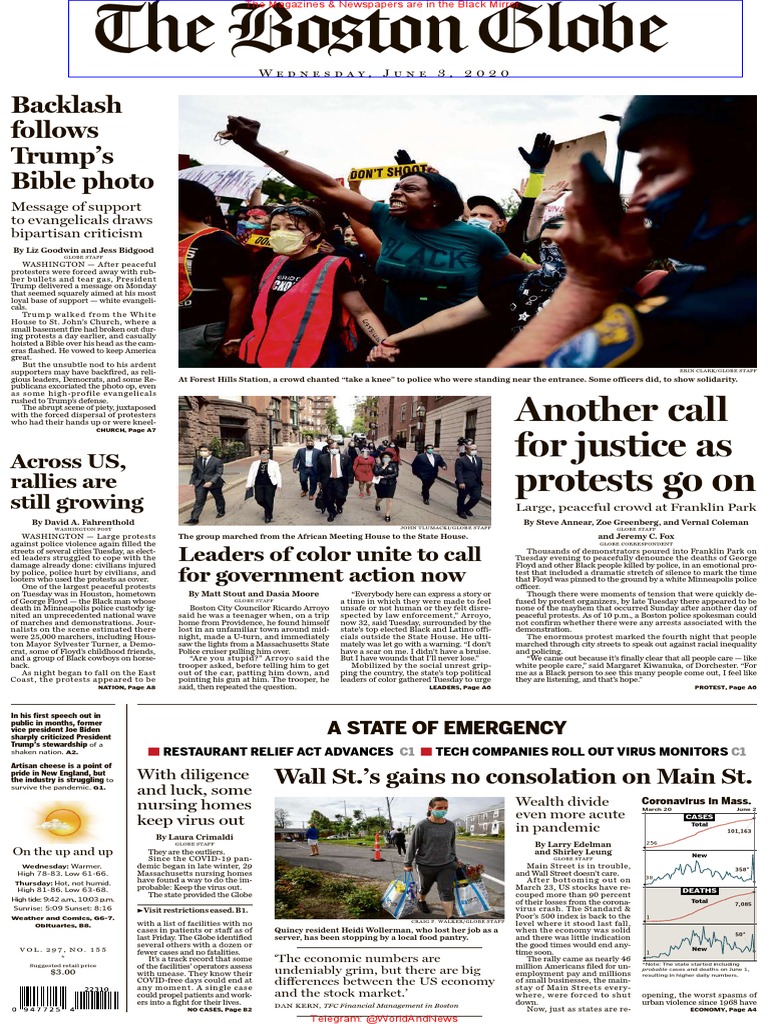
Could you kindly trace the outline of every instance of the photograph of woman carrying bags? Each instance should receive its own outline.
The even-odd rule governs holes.
[[[463,866],[456,853],[456,831],[454,823],[447,819],[448,800],[443,797],[434,797],[429,802],[427,816],[418,822],[411,833],[404,863],[405,872],[411,872],[416,867],[419,880],[417,900],[417,909],[424,914],[432,913],[426,898],[433,885],[437,883],[438,893],[447,919],[454,916],[454,880],[457,870]]]

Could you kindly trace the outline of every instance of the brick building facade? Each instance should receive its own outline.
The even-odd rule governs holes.
[[[191,463],[200,444],[220,443],[224,453],[235,452],[240,459],[256,454],[259,447],[271,443],[275,446],[302,443],[307,434],[319,435],[326,433],[325,414],[333,399],[327,396],[249,396],[238,398],[183,396],[179,398],[179,458],[182,463]]]

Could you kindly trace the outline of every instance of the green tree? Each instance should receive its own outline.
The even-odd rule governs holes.
[[[368,834],[379,833],[387,831],[390,827],[388,819],[383,815],[374,815],[365,818],[360,824],[362,829]]]
[[[352,818],[349,816],[344,816],[340,813],[335,815],[336,826],[340,834],[348,835],[354,830],[354,824]]]
[[[308,820],[309,825],[313,826],[321,832],[329,833],[334,831],[335,826],[331,819],[324,815],[318,810],[313,810]]]
[[[263,180],[261,187],[263,196],[272,201],[277,202],[284,200],[304,200],[312,197],[312,193],[279,178],[275,177],[268,177]]]
[[[325,415],[325,422],[328,433],[333,434],[343,433],[343,428],[338,418],[338,415],[334,405],[331,403],[328,408]]]

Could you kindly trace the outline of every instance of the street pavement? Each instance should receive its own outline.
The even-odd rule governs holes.
[[[503,886],[505,876],[504,871],[504,840],[477,841],[457,839],[456,846],[458,855],[464,863],[473,864],[481,863],[485,865],[486,872]],[[490,888],[493,883],[489,880],[487,883]]]
[[[456,515],[456,491],[452,482],[444,479],[449,473],[443,472],[431,489],[429,506],[422,502],[420,481],[412,474],[410,464],[404,462],[401,466],[390,525],[384,523],[384,513],[375,511],[375,494],[361,500],[357,483],[352,483],[342,515],[335,520],[334,526],[358,528],[376,526],[434,527],[450,525],[473,526],[489,526],[491,519],[490,503],[482,500],[474,509],[472,518],[463,521]],[[276,493],[273,527],[300,526],[327,526],[326,515],[315,509],[314,499],[301,498],[298,473],[294,474],[291,467],[296,448],[281,447],[275,449],[274,457],[280,465],[284,488]],[[224,497],[227,510],[224,518],[217,520],[214,500],[209,496],[200,519],[200,526],[264,526],[264,513],[252,498],[246,504],[244,497],[246,476],[252,459],[226,464]],[[194,500],[194,490],[188,483],[191,466],[179,466],[179,483],[180,525],[188,519]]]

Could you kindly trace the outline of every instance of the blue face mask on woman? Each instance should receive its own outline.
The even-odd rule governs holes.
[[[436,810],[433,809],[431,812],[432,816],[440,819],[444,818],[447,814],[447,809],[443,810],[444,809]]]

